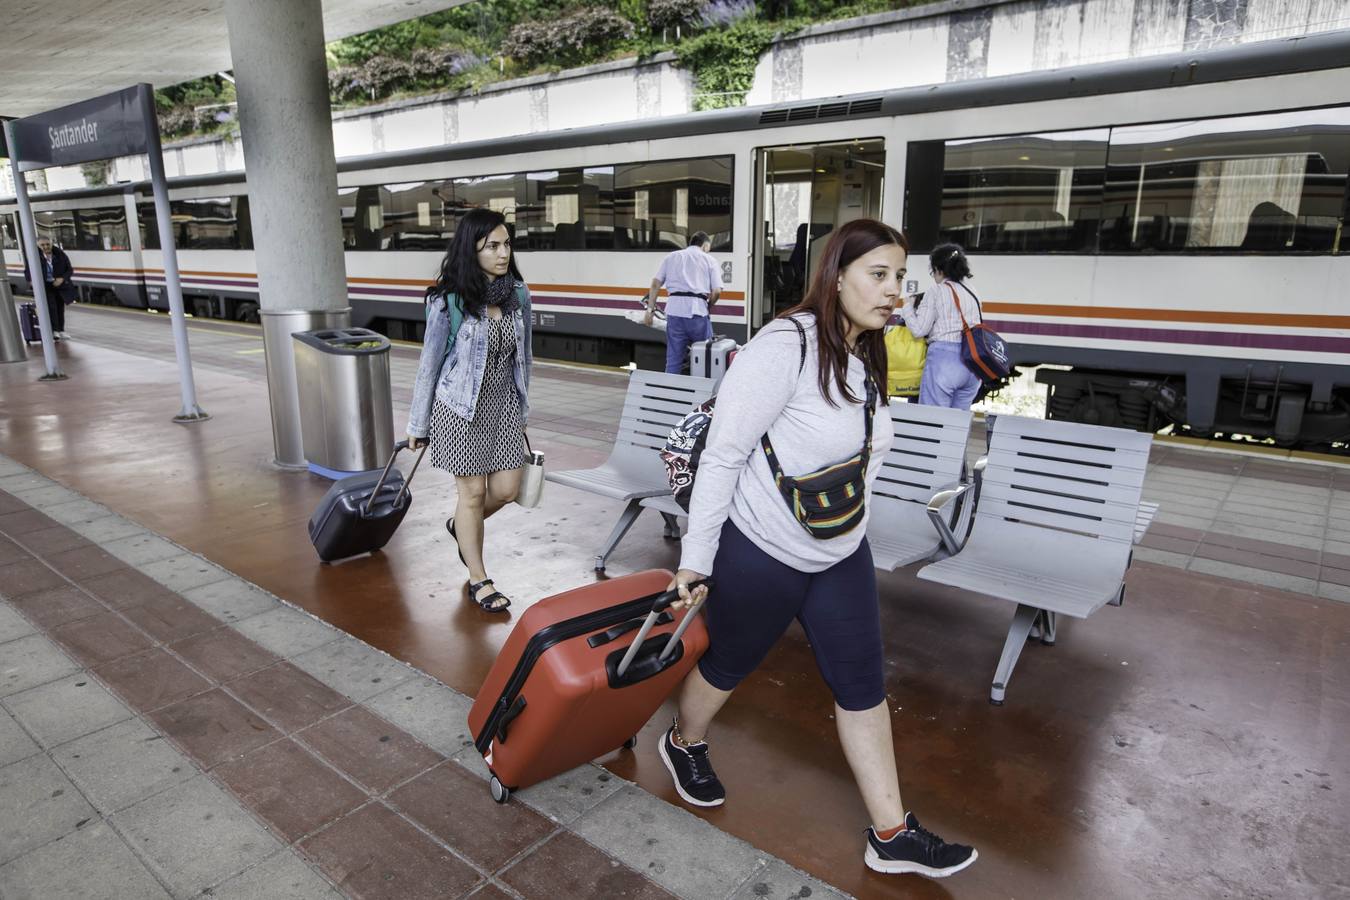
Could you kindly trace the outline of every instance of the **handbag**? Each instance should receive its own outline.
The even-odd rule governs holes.
[[[914,397],[918,395],[927,353],[927,344],[925,340],[915,337],[905,324],[887,329],[884,339],[887,355],[887,372],[888,392],[890,396]]]
[[[952,298],[962,322],[961,359],[968,369],[980,378],[986,387],[997,385],[1011,373],[1012,363],[1006,342],[992,329],[984,325],[982,321],[973,326],[969,325],[964,316],[954,286],[952,286]],[[983,321],[983,315],[978,298],[968,287],[961,285],[974,298]]]
[[[528,435],[526,433],[525,440],[528,453],[527,461],[523,469],[521,484],[516,497],[516,503],[525,508],[534,508],[540,505],[545,478],[544,456],[542,452],[533,451],[529,443]]]

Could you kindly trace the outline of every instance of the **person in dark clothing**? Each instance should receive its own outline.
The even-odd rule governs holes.
[[[43,237],[38,240],[42,269],[46,290],[48,309],[54,338],[58,340],[69,337],[65,330],[65,321],[64,308],[66,304],[74,302],[78,295],[73,282],[73,268],[68,256],[48,238]],[[26,275],[31,285],[33,277],[26,266]]]

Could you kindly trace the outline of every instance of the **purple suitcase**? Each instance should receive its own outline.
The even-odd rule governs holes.
[[[19,321],[22,337],[26,344],[41,341],[39,320],[35,303],[22,303],[19,308]]]

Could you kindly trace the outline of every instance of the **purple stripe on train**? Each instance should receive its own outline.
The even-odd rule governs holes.
[[[1042,335],[1109,340],[1140,341],[1233,347],[1237,348],[1289,350],[1307,352],[1350,353],[1350,338],[1342,338],[1260,332],[1248,333],[1233,331],[1196,331],[1176,329],[1125,327],[1016,321],[987,320],[989,325],[1000,332],[1014,345],[1019,342],[1018,335]]]

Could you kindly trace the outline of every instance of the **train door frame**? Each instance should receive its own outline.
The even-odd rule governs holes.
[[[131,252],[132,267],[134,271],[134,280],[132,285],[139,308],[148,309],[149,305],[143,254],[144,249],[141,230],[139,206],[140,195],[133,190],[126,190],[122,196],[128,224],[128,242]]]
[[[804,252],[802,290],[808,284],[811,272],[810,236],[814,225],[817,186],[822,180],[819,175],[839,177],[857,165],[864,169],[873,166],[879,167],[879,174],[872,184],[865,184],[860,200],[861,211],[858,217],[885,217],[887,202],[894,194],[888,145],[894,143],[893,135],[877,134],[840,140],[790,142],[752,148],[752,166],[754,181],[751,193],[752,207],[749,235],[749,291],[747,295],[747,329],[749,337],[774,318],[774,310],[767,308],[768,278],[766,262],[770,239],[777,245],[777,234],[769,217],[775,206],[774,194],[769,188],[774,172],[771,167],[772,154],[779,152],[810,153],[813,172],[807,173],[794,169],[783,173],[810,175],[807,202],[807,229],[808,245]],[[847,165],[825,168],[818,166],[820,152],[841,150]],[[839,225],[839,211],[844,198],[837,195],[830,230]]]

